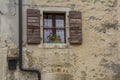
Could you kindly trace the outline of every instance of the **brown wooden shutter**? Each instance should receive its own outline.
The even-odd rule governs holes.
[[[27,43],[30,44],[40,44],[40,11],[35,9],[27,9]]]
[[[69,20],[70,32],[70,36],[69,41],[70,39],[70,44],[82,44],[82,19],[81,12],[77,11],[70,11],[69,14]]]

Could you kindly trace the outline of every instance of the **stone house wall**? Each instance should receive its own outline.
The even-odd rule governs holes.
[[[23,47],[24,67],[33,68],[40,70],[42,73],[42,80],[47,80],[49,79],[58,80],[56,79],[63,80],[61,79],[70,80],[120,80],[120,61],[119,63],[120,57],[120,53],[119,55],[120,49],[120,37],[119,39],[120,31],[120,1],[118,0],[23,0]],[[28,9],[29,8],[35,8],[41,10],[50,9],[50,8],[54,10],[59,8],[63,10],[65,9],[66,11],[73,10],[77,10],[82,12],[82,31],[83,41],[82,45],[69,45],[69,43],[65,44],[66,45],[56,44],[50,45],[46,44],[34,45],[27,45],[26,40],[26,9]],[[20,71],[18,67],[17,70],[13,71],[8,70],[7,61],[7,57],[10,56],[16,56],[18,53],[18,0],[15,0],[15,4],[13,0],[0,0],[0,64],[4,64],[0,66],[1,70],[0,71],[0,79],[3,80],[37,80],[37,78],[36,74],[32,73],[28,73]],[[69,26],[67,22],[66,24]],[[42,22],[41,25],[42,27]]]

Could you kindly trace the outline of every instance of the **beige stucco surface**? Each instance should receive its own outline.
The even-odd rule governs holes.
[[[119,63],[120,57],[120,1],[118,0],[23,0],[23,43],[24,67],[31,68],[36,68],[42,72],[42,80],[51,80],[49,79],[56,80],[72,80],[120,80],[120,61]],[[82,35],[83,41],[82,45],[69,45],[69,41],[68,43],[63,45],[59,44],[43,44],[43,43],[39,45],[27,45],[26,40],[26,9],[29,8],[33,8],[41,10],[41,11],[47,8],[47,10],[51,8],[53,10],[60,8],[65,9],[66,12],[73,9],[82,12]],[[0,14],[0,63],[5,65],[0,66],[0,68],[4,68],[3,72],[0,76],[1,80],[37,80],[37,76],[33,73],[29,73],[23,72],[18,69],[15,71],[9,71],[7,68],[7,61],[5,61],[7,56],[11,56],[16,55],[18,46],[18,9],[17,9],[15,13],[14,2],[9,3],[13,5],[13,6],[8,8],[9,0],[0,0],[0,11],[6,14],[2,15]],[[69,27],[68,22],[66,24],[68,28]],[[16,8],[19,8],[18,7],[18,5],[16,4]],[[7,51],[2,49],[4,48],[8,50]],[[10,11],[11,8],[12,12],[8,12]],[[16,0],[16,2],[17,3],[19,2]],[[42,28],[42,24],[41,22],[41,26]],[[1,61],[2,59],[3,61],[2,63]],[[17,13],[14,15],[12,14]],[[69,34],[66,35],[69,36]]]

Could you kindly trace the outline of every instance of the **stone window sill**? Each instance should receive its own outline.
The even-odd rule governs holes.
[[[70,48],[69,44],[66,44],[62,43],[64,44],[59,43],[55,44],[49,43],[45,43],[40,45],[37,47],[42,48],[49,48],[53,49],[51,48],[55,49],[53,48],[59,49],[63,49]]]

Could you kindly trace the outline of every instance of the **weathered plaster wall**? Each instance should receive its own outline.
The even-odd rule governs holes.
[[[42,80],[52,79],[57,80],[58,78],[61,80],[63,76],[67,76],[66,80],[72,79],[77,80],[120,80],[120,53],[119,55],[120,49],[119,50],[120,44],[120,40],[119,36],[120,32],[120,1],[118,0],[24,0],[24,4],[31,4],[28,6],[29,5],[24,5],[23,14],[24,15],[23,20],[23,27],[24,27],[23,31],[24,37],[23,35],[24,43],[23,51],[24,57],[24,67],[36,68],[42,71]],[[43,44],[41,45],[30,46],[26,44],[26,9],[31,7],[39,9],[43,7],[61,7],[62,4],[62,7],[68,7],[72,9],[81,11],[82,13],[82,20],[83,40],[83,44],[79,46],[72,46],[68,45],[61,47],[59,47],[63,45],[56,45],[51,48],[49,46],[47,47],[43,47]],[[5,13],[4,15],[0,15],[0,52],[0,57],[6,55],[11,56],[16,55],[17,51],[18,41],[18,14],[16,9],[16,11],[16,15],[14,16],[9,12],[10,10],[7,5],[9,0],[0,0],[0,8],[1,12]],[[2,68],[6,66],[6,70],[5,67],[1,74],[0,73],[0,78],[3,80],[37,80],[37,78],[35,74],[22,72],[18,69],[15,71],[10,71],[8,70],[6,65],[5,65],[0,67]],[[0,62],[2,64],[7,64],[5,60],[1,58],[0,59],[0,61],[3,60],[3,62]],[[14,7],[10,8],[14,11]],[[18,4],[16,7],[17,8]],[[35,6],[38,5],[40,6]]]

